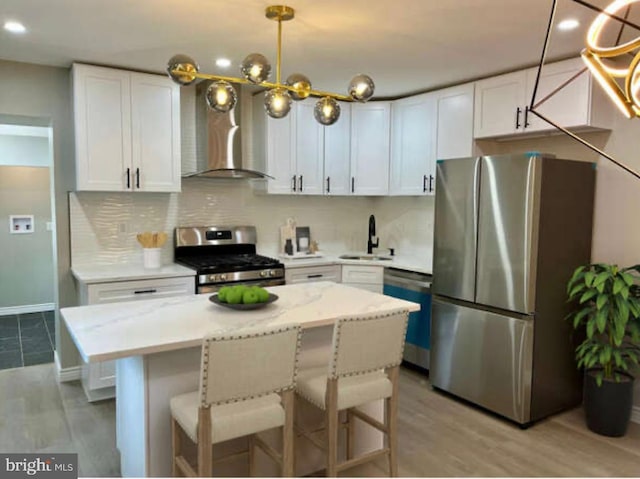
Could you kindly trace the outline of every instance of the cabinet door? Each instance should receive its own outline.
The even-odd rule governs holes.
[[[590,76],[589,72],[584,72],[542,104],[536,109],[542,114],[561,126],[570,127],[589,125],[590,85]],[[545,65],[542,71],[536,97],[536,103],[543,99],[586,67],[580,58],[574,59]],[[552,126],[532,114],[529,113],[527,131],[555,130]],[[537,74],[537,68],[526,70],[527,76],[527,102],[530,102]]]
[[[179,88],[167,77],[147,74],[131,73],[132,156],[133,190],[160,192],[177,192],[181,190],[180,165],[180,99]]]
[[[309,282],[326,281],[341,282],[341,267],[338,265],[332,265],[328,266],[313,266],[293,268],[285,268],[285,280],[286,284],[308,283]]]
[[[73,85],[77,189],[92,191],[130,191],[131,181],[127,181],[127,170],[131,164],[131,126],[130,85],[129,72],[76,64],[73,68]]]
[[[350,159],[351,137],[351,104],[340,102],[341,112],[339,120],[332,125],[324,127],[324,189],[325,195],[346,195],[350,193]]]
[[[524,107],[527,102],[526,95],[526,71],[520,71],[490,78],[476,82],[475,87],[475,101],[474,130],[475,138],[485,138],[512,134],[522,130],[524,122]]]
[[[351,175],[352,179],[351,192],[357,195],[386,195],[388,190],[390,148],[390,102],[374,102],[362,104],[352,104],[351,129],[352,133],[351,146]]]
[[[426,94],[395,101],[392,106],[391,151],[389,193],[393,195],[415,195],[430,194],[434,182],[434,171],[436,148],[435,136],[436,130],[436,98],[434,94]]]
[[[296,111],[294,115],[296,126],[295,131],[296,139],[295,156],[297,179],[297,189],[299,193],[310,195],[321,195],[323,191],[323,177],[324,137],[324,127],[315,120],[314,113],[315,104],[317,100],[315,98],[295,103],[294,107]]]
[[[473,155],[474,89],[474,83],[467,84],[448,88],[437,92],[437,146],[436,159],[446,159],[470,157]],[[435,163],[432,163],[432,170],[435,176]]]
[[[291,194],[297,191],[297,178],[295,166],[295,121],[292,120],[295,116],[295,111],[290,112],[286,117],[279,119],[275,119],[268,116],[263,109],[257,112],[258,115],[264,115],[266,122],[266,136],[264,140],[266,143],[267,169],[267,173],[275,178],[267,180],[267,191],[271,194]]]

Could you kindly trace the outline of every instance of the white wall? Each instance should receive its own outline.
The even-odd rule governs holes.
[[[12,166],[46,167],[51,166],[51,159],[49,151],[49,138],[40,136],[28,136],[20,135],[0,134],[0,165]]]
[[[72,265],[142,263],[142,249],[135,239],[137,233],[144,231],[165,231],[172,235],[175,226],[212,225],[255,225],[258,233],[258,249],[260,253],[273,256],[279,253],[279,229],[289,217],[295,217],[298,226],[310,226],[312,239],[318,241],[321,250],[334,254],[366,250],[369,214],[376,214],[381,248],[394,247],[399,254],[429,254],[432,248],[433,198],[399,198],[272,196],[255,194],[248,182],[244,181],[183,178],[181,194],[75,193],[70,194]],[[170,262],[173,258],[173,241],[169,241],[163,249],[163,261]]]

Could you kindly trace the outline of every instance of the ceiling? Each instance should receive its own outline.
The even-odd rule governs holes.
[[[344,92],[354,73],[368,73],[376,82],[376,98],[391,98],[441,87],[533,65],[539,60],[553,0],[402,0],[395,2],[376,0],[288,0],[286,4],[296,8],[296,19],[283,24],[282,77],[297,71],[305,73],[316,89]],[[0,59],[67,67],[76,61],[163,73],[168,58],[175,53],[187,53],[198,61],[203,72],[238,76],[237,66],[248,53],[261,52],[275,65],[277,24],[264,18],[264,9],[273,2],[262,0],[47,0],[1,0],[0,21],[18,20],[28,28],[27,34],[15,35],[0,29]],[[559,59],[579,54],[587,26],[596,14],[571,0],[559,0],[556,22],[568,17],[579,18],[582,26],[571,32],[561,32],[554,29],[548,59]],[[225,70],[215,66],[215,59],[221,56],[232,59],[232,66]],[[591,0],[594,4],[607,5],[607,0]]]

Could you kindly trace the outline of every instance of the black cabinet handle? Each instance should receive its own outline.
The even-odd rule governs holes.
[[[326,182],[327,183],[326,190],[327,193],[330,193],[330,177],[327,177]]]
[[[299,191],[302,192],[303,190],[303,175],[300,175],[299,178],[300,183],[299,184]]]
[[[433,192],[433,182],[434,178],[433,175],[429,175],[429,192]]]
[[[518,129],[519,129],[521,125],[520,122],[520,116],[522,112],[521,108],[518,107],[516,113],[516,123],[515,128]]]
[[[530,125],[530,123],[528,119],[529,118],[528,116],[530,109],[529,111],[529,107],[525,107],[524,120],[524,128],[528,128]]]
[[[138,168],[136,168],[136,188],[139,189],[140,187],[140,169]]]
[[[145,290],[138,290],[134,291],[134,294],[150,294],[155,293],[158,291],[155,289],[149,289]]]
[[[310,279],[319,278],[323,277],[323,274],[313,274],[311,275],[307,275],[307,278]]]
[[[295,193],[297,191],[296,186],[296,175],[293,175],[292,180],[293,184],[292,182],[292,189]]]
[[[354,193],[355,191],[355,179],[356,178],[352,177],[351,182],[351,192]]]
[[[423,175],[423,193],[426,192],[427,192],[427,184],[426,186],[427,179],[427,175]]]
[[[127,180],[127,189],[130,189],[130,168],[127,168],[126,172]]]

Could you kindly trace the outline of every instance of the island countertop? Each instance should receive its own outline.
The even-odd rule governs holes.
[[[266,289],[279,296],[278,300],[260,309],[249,311],[232,310],[212,303],[207,294],[121,303],[113,303],[65,308],[61,309],[61,314],[75,343],[86,362],[102,361],[200,346],[203,337],[208,334],[235,331],[254,327],[269,326],[291,323],[301,323],[304,329],[331,324],[341,317],[375,312],[382,313],[398,308],[406,308],[411,311],[419,311],[419,304],[331,282],[316,282],[272,287]]]

